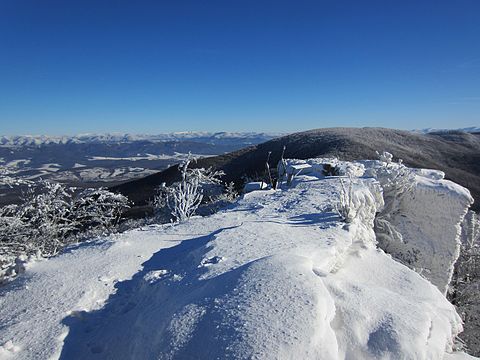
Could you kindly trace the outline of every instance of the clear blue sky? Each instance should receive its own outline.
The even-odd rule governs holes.
[[[82,0],[0,0],[0,134],[70,134],[86,132],[117,132],[150,133],[190,130],[289,131],[332,126],[381,126],[406,129],[430,127],[452,128],[480,125],[480,0],[321,1],[203,0],[184,1]]]

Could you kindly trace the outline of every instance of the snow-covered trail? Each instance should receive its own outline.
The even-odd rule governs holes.
[[[358,217],[353,223],[346,225],[333,210],[340,187],[339,179],[301,176],[289,190],[252,192],[232,207],[206,218],[194,218],[185,223],[173,226],[153,226],[73,248],[57,258],[31,265],[19,279],[1,290],[0,319],[0,357],[20,359],[211,359],[360,359],[379,358],[440,359],[451,349],[453,336],[461,330],[460,318],[438,289],[419,275],[376,248],[372,217],[381,205],[381,195],[373,179],[362,179],[356,189]]]
[[[20,276],[12,283],[0,289],[0,314],[1,328],[0,335],[2,344],[12,341],[18,351],[8,351],[0,346],[0,356],[16,358],[47,359],[57,357],[62,343],[69,329],[61,323],[67,316],[72,316],[81,311],[88,311],[101,307],[113,291],[115,284],[130,278],[133,274],[141,269],[141,264],[161,247],[165,248],[176,245],[180,242],[164,236],[160,232],[134,230],[127,236],[115,236],[70,248],[67,252],[53,259],[29,264],[26,272]]]

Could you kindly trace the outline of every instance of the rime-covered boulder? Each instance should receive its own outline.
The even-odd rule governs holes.
[[[413,187],[403,197],[398,207],[389,218],[390,223],[401,235],[401,241],[384,239],[381,243],[383,249],[427,278],[445,294],[452,277],[454,265],[458,258],[460,249],[461,224],[473,200],[468,190],[461,186],[443,178],[439,172],[431,171],[425,171],[416,173]]]

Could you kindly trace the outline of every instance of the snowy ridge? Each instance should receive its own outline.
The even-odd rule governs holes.
[[[382,189],[374,178],[355,178],[353,200],[355,218],[347,225],[335,211],[344,177],[325,177],[319,172],[321,160],[312,160],[310,171],[304,170],[293,179],[290,187],[283,186],[280,190],[254,191],[245,195],[232,206],[209,217],[196,217],[187,222],[175,225],[146,227],[79,246],[54,259],[31,264],[23,276],[1,290],[0,325],[0,357],[20,359],[52,358],[71,359],[183,359],[187,358],[204,359],[441,359],[451,355],[454,337],[462,330],[461,318],[435,285],[375,246],[374,217],[383,207]],[[364,164],[341,163],[344,172],[362,175]],[[465,189],[447,184],[448,190],[463,198]],[[434,205],[443,206],[452,197],[436,196]],[[433,225],[445,218],[434,212],[430,218]],[[417,177],[416,187],[422,188],[427,178]],[[455,204],[449,211],[465,211]],[[455,353],[456,358],[468,358],[465,354]],[[450,241],[456,243],[455,230]]]

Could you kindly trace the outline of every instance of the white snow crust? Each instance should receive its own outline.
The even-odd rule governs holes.
[[[402,359],[471,358],[452,350],[454,338],[463,329],[460,318],[440,289],[455,255],[434,266],[424,258],[422,264],[431,268],[432,282],[377,248],[373,224],[375,215],[383,206],[382,189],[374,178],[356,178],[353,202],[356,216],[351,223],[344,223],[335,210],[341,187],[341,177],[323,177],[316,167],[321,161],[317,159],[309,162],[313,171],[296,177],[288,189],[254,191],[246,194],[232,206],[209,217],[195,217],[182,224],[150,226],[75,246],[54,259],[29,264],[25,273],[0,290],[0,358],[13,359]],[[408,203],[431,201],[429,208],[413,204],[405,210],[410,211],[408,239],[424,251],[429,243],[435,250],[434,256],[457,251],[457,221],[466,210],[466,190],[451,182],[416,175],[415,198]],[[361,176],[366,172],[364,164],[344,163],[344,172]],[[408,227],[406,221],[398,224],[405,231]],[[425,229],[427,219],[431,222],[431,228]]]

